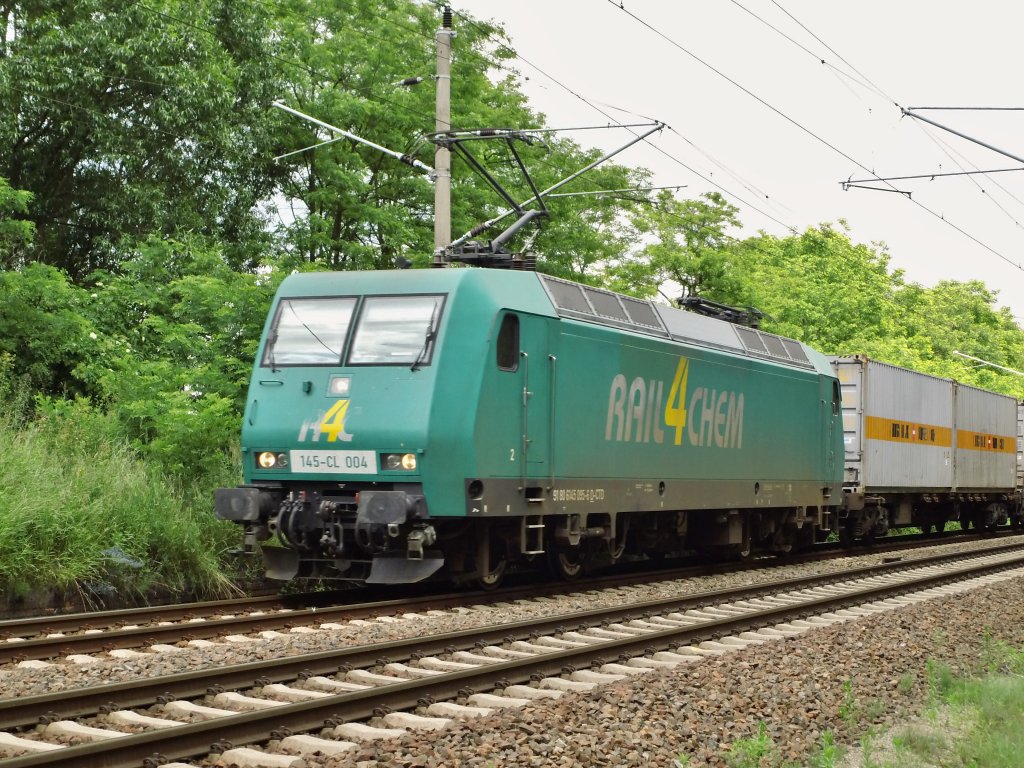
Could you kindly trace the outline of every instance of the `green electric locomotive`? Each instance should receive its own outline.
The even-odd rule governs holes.
[[[509,568],[553,567],[564,578],[615,560],[698,550],[733,556],[803,547],[831,528],[843,489],[843,435],[839,386],[827,359],[809,347],[773,334],[532,272],[453,268],[440,270],[295,274],[284,280],[267,319],[247,397],[242,433],[244,485],[216,493],[216,515],[244,526],[246,550],[260,548],[270,577],[330,576],[372,583],[409,583],[432,577],[494,585]]]

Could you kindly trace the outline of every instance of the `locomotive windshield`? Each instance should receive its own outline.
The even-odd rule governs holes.
[[[284,299],[280,302],[261,365],[273,368],[289,365],[339,365],[356,303],[356,298],[303,298],[299,299]]]
[[[364,302],[347,362],[354,365],[393,364],[411,365],[415,368],[429,364],[444,297],[440,295],[367,296]]]
[[[405,295],[401,296],[371,296],[363,298],[347,362],[352,365],[411,365],[414,369],[429,364],[444,299],[444,295]],[[359,299],[355,297],[310,298],[283,298],[279,304],[263,355],[262,366],[274,369],[287,366],[340,365]]]

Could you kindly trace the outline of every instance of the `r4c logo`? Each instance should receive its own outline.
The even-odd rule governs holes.
[[[302,426],[298,438],[298,442],[304,442],[308,433],[312,431],[312,442],[318,442],[321,436],[326,436],[328,442],[350,442],[353,436],[345,431],[345,421],[350,400],[344,399],[336,402],[326,413],[321,415],[318,420],[313,422],[305,421]]]

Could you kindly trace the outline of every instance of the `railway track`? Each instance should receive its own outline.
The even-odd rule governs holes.
[[[221,753],[225,762],[256,766],[289,765],[287,751],[325,754],[351,749],[352,739],[394,735],[398,729],[438,728],[450,721],[591,687],[668,667],[699,662],[700,658],[925,599],[1024,574],[1024,546],[964,558],[896,563],[887,566],[728,590],[700,596],[681,597],[328,652],[0,702],[1,749],[47,750],[1,761],[3,768],[35,766],[154,766]],[[273,743],[273,752],[242,746]],[[291,733],[312,732],[320,735],[295,737]]]
[[[539,583],[532,581],[493,592],[459,592],[443,594],[423,594],[421,590],[389,599],[346,604],[331,602],[360,592],[313,593],[286,597],[276,596],[41,617],[0,622],[0,665],[65,657],[74,660],[87,655],[155,648],[159,652],[171,643],[236,640],[242,636],[285,631],[300,627],[327,627],[355,620],[370,620],[409,612],[451,609],[474,601],[480,604],[564,595],[578,590],[623,587],[648,583],[653,579],[665,581],[818,562],[852,554],[837,547],[825,547],[818,551],[787,558],[766,558],[751,562],[712,566],[695,565],[655,570],[642,568],[630,573],[617,573],[572,583]],[[894,539],[871,550],[877,556],[904,554],[914,549],[949,543],[932,537],[910,536]],[[1020,539],[1020,533],[1005,531],[997,535],[1012,542]],[[978,540],[990,541],[992,537],[967,536],[956,539],[956,543]]]

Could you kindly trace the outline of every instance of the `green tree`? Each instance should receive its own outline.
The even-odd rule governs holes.
[[[16,271],[0,272],[0,355],[7,353],[12,361],[13,373],[24,380],[33,392],[56,395],[74,395],[84,393],[83,383],[75,374],[76,367],[92,355],[95,343],[95,328],[82,313],[88,301],[88,293],[70,282],[66,275],[56,268],[38,263],[31,263]]]
[[[33,223],[25,218],[28,212],[28,207],[33,195],[25,191],[12,189],[7,180],[0,176],[0,268],[21,266],[26,262],[30,244],[34,236],[35,227]]]
[[[809,228],[802,234],[779,238],[764,234],[745,240],[736,246],[736,260],[754,304],[768,315],[764,328],[785,336],[799,339],[830,353],[862,352],[873,343],[901,335],[902,313],[897,297],[903,285],[902,271],[889,271],[889,256],[884,247],[852,243],[844,223],[840,221],[840,229],[828,224]]]
[[[965,282],[941,281],[932,288],[922,290],[915,307],[919,325],[916,332],[923,353],[915,363],[917,369],[1021,397],[1024,393],[1024,379],[995,367],[977,363],[953,353],[959,352],[1008,368],[1024,371],[1024,333],[1017,324],[1009,308],[997,306],[998,293],[977,280]]]
[[[405,0],[370,2],[366,0],[291,0],[279,14],[288,57],[306,64],[306,71],[291,71],[289,103],[304,112],[386,147],[405,152],[430,166],[435,146],[421,137],[434,128],[434,88],[429,84],[435,64],[435,34],[441,20],[435,8]],[[401,258],[419,266],[428,264],[433,250],[433,188],[428,177],[393,158],[348,138],[282,160],[289,172],[281,193],[294,204],[294,218],[283,226],[289,250],[330,269],[391,268]],[[452,129],[540,128],[544,119],[530,110],[514,73],[502,68],[511,51],[501,43],[495,44],[496,26],[459,16],[452,63]],[[615,200],[566,198],[550,204],[560,215],[549,218],[535,244],[546,269],[586,279],[589,265],[616,251]],[[540,190],[584,166],[594,155],[568,139],[532,134],[511,140]],[[458,157],[452,157],[452,234],[457,238],[508,206]],[[466,146],[518,203],[531,195],[507,144],[499,141],[474,141]],[[335,137],[296,118],[290,118],[284,130],[284,146],[293,151]],[[608,165],[571,188],[575,191],[626,186],[635,173]],[[423,76],[426,82],[406,90],[394,83],[410,76]],[[479,235],[480,240],[493,237],[515,219],[507,216],[498,227]],[[495,81],[490,75],[506,73]]]
[[[1024,370],[1024,335],[1007,307],[997,308],[997,294],[979,281],[942,281],[932,288],[904,282],[902,270],[890,270],[886,247],[853,243],[844,229],[825,224],[798,235],[779,239],[765,234],[743,241],[735,249],[752,303],[766,312],[765,329],[806,342],[829,354],[865,354],[875,359],[1013,395],[1024,395],[1024,379],[991,366],[979,365],[954,354],[960,352],[1009,368]]]
[[[142,4],[133,0],[38,0],[5,2],[1,15],[6,32],[0,58],[0,172],[13,186],[35,194],[28,213],[36,228],[35,259],[60,267],[78,281],[95,269],[116,266],[119,245],[151,234],[208,233],[233,244],[235,263],[255,263],[266,240],[256,206],[270,196],[273,188],[271,100],[281,92],[280,63],[273,58],[265,4],[233,0],[148,0]]]
[[[232,270],[221,249],[194,238],[185,242],[153,239],[143,243],[118,274],[99,274],[85,310],[96,327],[95,354],[77,366],[75,372],[95,396],[111,407],[138,451],[155,457],[171,472],[201,473],[213,454],[230,452],[235,444],[252,362],[279,273],[240,273]]]
[[[621,290],[640,296],[651,297],[670,285],[684,296],[699,296],[727,303],[747,304],[747,291],[731,248],[733,239],[729,231],[741,226],[737,216],[738,210],[716,192],[707,193],[697,199],[678,199],[669,190],[660,191],[654,203],[636,210],[632,222],[642,246],[609,267],[610,283]]]

